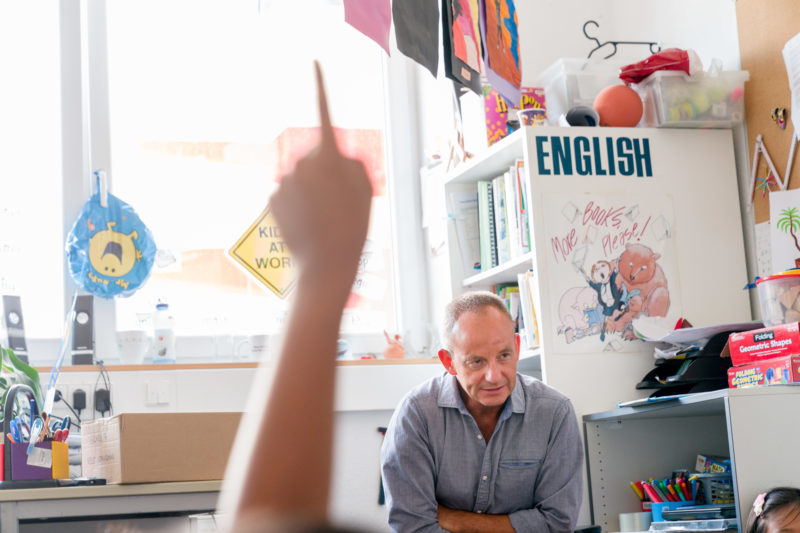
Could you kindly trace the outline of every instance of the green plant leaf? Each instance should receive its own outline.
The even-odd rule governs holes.
[[[21,360],[14,354],[13,350],[0,347],[0,352],[2,355],[2,378],[0,378],[0,390],[2,394],[3,405],[5,405],[5,401],[8,390],[15,384],[21,383],[29,386],[33,390],[36,401],[41,410],[43,403],[43,399],[39,375],[38,371]]]

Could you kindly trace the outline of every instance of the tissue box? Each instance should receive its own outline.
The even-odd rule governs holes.
[[[109,483],[136,483],[207,480],[218,480],[223,478],[228,458],[239,424],[241,413],[125,413],[111,417],[83,422],[81,427],[82,441],[82,476],[103,478]]]

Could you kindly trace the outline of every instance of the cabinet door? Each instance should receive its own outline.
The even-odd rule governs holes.
[[[535,270],[539,278],[540,318],[544,372],[548,383],[571,397],[579,414],[605,410],[619,401],[635,397],[634,386],[652,365],[652,346],[635,339],[632,320],[656,320],[670,330],[681,316],[698,325],[751,320],[748,294],[741,289],[747,278],[733,145],[730,130],[687,130],[631,128],[547,128],[526,128],[526,153],[533,219]]]

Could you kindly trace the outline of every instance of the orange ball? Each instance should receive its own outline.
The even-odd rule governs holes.
[[[641,98],[636,91],[625,85],[612,85],[600,91],[594,101],[593,107],[598,112],[600,126],[617,127],[635,127],[639,122],[643,113],[643,106]]]

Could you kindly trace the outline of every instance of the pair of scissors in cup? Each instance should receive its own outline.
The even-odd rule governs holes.
[[[36,443],[43,439],[44,424],[44,420],[40,417],[36,417],[33,422],[31,428],[30,439],[29,444],[27,450],[27,455],[31,455],[33,452]]]

